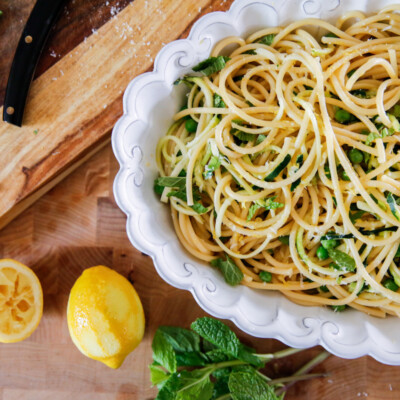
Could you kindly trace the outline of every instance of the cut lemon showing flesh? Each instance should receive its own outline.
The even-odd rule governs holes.
[[[0,342],[7,343],[17,342],[25,339],[30,336],[37,327],[40,321],[43,310],[43,295],[40,281],[31,269],[19,262],[11,259],[2,259],[0,262]]]
[[[118,368],[123,362],[126,356],[136,348],[143,338],[145,322],[143,308],[139,297],[130,282],[124,277],[110,268],[103,266],[97,266],[85,270],[75,283],[71,291],[68,303],[67,316],[70,335],[74,343],[82,353],[90,358],[100,361],[112,368]]]

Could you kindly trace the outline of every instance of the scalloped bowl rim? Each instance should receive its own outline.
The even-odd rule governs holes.
[[[134,246],[151,257],[159,275],[172,286],[190,291],[197,302],[207,313],[219,318],[230,319],[242,330],[253,336],[278,339],[288,345],[295,347],[311,347],[320,344],[332,353],[344,358],[355,358],[365,355],[370,355],[380,362],[392,365],[400,365],[400,342],[391,337],[387,337],[388,332],[400,327],[400,319],[392,318],[381,320],[351,310],[340,315],[320,307],[303,307],[289,301],[283,295],[275,293],[261,294],[276,308],[271,310],[260,306],[260,292],[246,287],[230,288],[217,273],[183,251],[174,233],[166,242],[164,234],[154,230],[154,216],[144,197],[149,188],[143,183],[152,155],[142,149],[147,145],[145,135],[152,129],[148,113],[155,108],[156,104],[150,93],[145,98],[144,105],[138,101],[139,94],[153,85],[160,85],[161,90],[172,83],[177,72],[186,72],[208,52],[212,45],[224,36],[225,29],[234,28],[235,19],[251,14],[251,10],[269,11],[274,10],[278,21],[289,19],[297,12],[299,16],[322,16],[325,20],[343,13],[340,0],[327,0],[322,11],[323,0],[236,0],[228,11],[206,14],[194,24],[187,39],[176,40],[164,46],[155,59],[153,71],[142,74],[130,82],[124,94],[123,101],[124,113],[115,126],[112,135],[112,148],[121,167],[114,180],[114,194],[117,204],[127,216],[127,235]],[[386,0],[370,1],[348,0],[346,9],[351,9],[352,5],[363,3],[363,7],[378,9],[395,1]],[[144,238],[150,234],[156,237],[154,242]],[[248,30],[255,30],[257,22],[249,25]],[[139,132],[138,140],[133,138],[135,131]],[[170,212],[162,209],[160,216]],[[175,263],[180,263],[180,267],[174,267]],[[225,305],[222,297],[227,298]],[[162,127],[166,121],[160,121]],[[152,145],[154,154],[155,141]],[[170,119],[174,113],[169,112]],[[268,315],[263,320],[264,313]]]

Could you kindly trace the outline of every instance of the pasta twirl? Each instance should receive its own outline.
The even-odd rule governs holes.
[[[400,79],[399,75],[400,49],[400,6],[393,6],[371,16],[357,12],[345,14],[334,25],[310,18],[284,27],[265,28],[246,38],[228,37],[217,44],[209,58],[194,68],[198,75],[184,77],[177,82],[188,85],[189,90],[185,104],[175,116],[175,122],[157,145],[156,157],[160,175],[154,186],[162,201],[170,203],[174,227],[183,246],[196,257],[220,269],[229,284],[243,284],[256,289],[279,290],[291,300],[303,305],[327,305],[339,311],[348,306],[375,316],[400,315],[400,228]],[[306,29],[316,25],[324,34],[317,39]]]

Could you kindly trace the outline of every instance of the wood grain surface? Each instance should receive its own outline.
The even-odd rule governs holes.
[[[187,327],[197,317],[205,315],[196,303],[190,293],[170,287],[156,273],[150,258],[140,253],[131,246],[125,234],[125,217],[115,204],[112,193],[112,183],[118,166],[108,145],[36,202],[0,232],[0,256],[15,258],[31,266],[38,275],[44,290],[44,315],[37,331],[26,341],[16,344],[0,344],[0,400],[129,400],[145,400],[154,398],[156,391],[150,386],[148,365],[151,361],[151,341],[157,327],[163,323]],[[69,292],[74,282],[85,268],[100,264],[108,265],[124,275],[134,284],[143,302],[147,323],[144,340],[128,358],[119,370],[111,370],[102,364],[84,357],[74,346],[69,336],[66,321],[66,306]],[[43,54],[38,71],[42,77],[62,60],[92,32],[99,29],[125,7],[133,7],[146,17],[129,21],[135,32],[134,38],[151,44],[140,47],[140,62],[131,53],[126,59],[132,66],[130,78],[151,68],[153,58],[164,43],[186,35],[191,25],[201,14],[217,10],[227,10],[231,1],[157,0],[136,0],[128,5],[128,1],[70,0],[66,7]],[[360,399],[387,400],[400,398],[400,367],[385,366],[368,357],[352,360],[345,360],[332,356],[319,367],[319,371],[326,371],[331,374],[328,378],[301,383],[291,388],[286,398],[290,400],[347,400]],[[0,94],[4,93],[7,73],[20,32],[33,4],[33,0],[0,0],[0,8],[4,13],[0,20]],[[304,362],[322,350],[316,347],[283,361],[268,371],[274,376],[292,373]],[[108,135],[113,122],[121,115],[120,96],[111,107],[98,115],[98,123],[87,128],[87,134],[96,134],[100,128]],[[284,345],[275,340],[265,340],[253,338],[235,329],[242,341],[264,352],[282,349]],[[123,89],[123,78],[110,80]],[[63,104],[68,104],[69,93],[64,95]],[[130,46],[121,37],[121,46]],[[88,64],[80,67],[87,74]],[[2,195],[10,188],[1,187]]]

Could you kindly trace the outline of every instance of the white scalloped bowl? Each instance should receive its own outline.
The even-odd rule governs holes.
[[[343,358],[353,358],[369,355],[386,364],[400,365],[400,318],[378,319],[353,310],[337,314],[326,308],[305,307],[292,303],[279,293],[259,291],[242,286],[233,288],[227,285],[217,271],[188,254],[180,244],[174,231],[168,207],[160,203],[153,191],[153,183],[157,175],[155,156],[156,143],[165,133],[181,103],[184,95],[183,88],[173,86],[173,81],[191,71],[191,67],[208,57],[213,46],[222,38],[233,35],[245,36],[258,29],[269,26],[283,25],[294,20],[310,17],[318,17],[333,21],[346,11],[357,9],[369,12],[378,10],[394,2],[385,0],[368,1],[364,0],[236,0],[228,12],[214,12],[203,17],[195,23],[188,38],[170,43],[161,50],[155,61],[154,71],[139,76],[130,83],[124,95],[124,114],[114,128],[112,138],[113,149],[121,168],[115,179],[114,192],[118,205],[127,215],[127,233],[132,244],[141,251],[151,256],[159,275],[167,282],[176,287],[190,291],[200,306],[211,315],[231,320],[241,329],[251,335],[264,338],[276,338],[290,346],[306,348],[320,344],[329,351]]]

